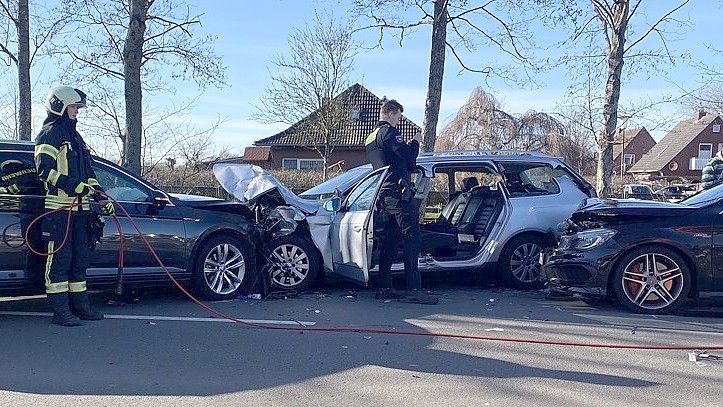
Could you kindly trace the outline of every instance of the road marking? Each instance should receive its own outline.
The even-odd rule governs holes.
[[[134,315],[125,315],[105,314],[105,319],[140,320],[167,321],[196,322],[209,322],[236,323],[228,319],[216,318],[192,317],[156,316]],[[238,319],[240,321],[251,324],[273,325],[315,326],[316,322],[308,321],[272,320]],[[17,316],[50,317],[54,314],[47,312],[33,312],[11,311],[0,311],[0,315]]]

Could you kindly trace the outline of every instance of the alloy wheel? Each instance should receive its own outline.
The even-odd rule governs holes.
[[[677,300],[683,291],[684,285],[684,279],[683,272],[678,264],[670,257],[657,253],[648,253],[635,258],[625,267],[622,277],[622,286],[624,295],[634,304],[644,309],[653,310],[660,309],[668,306]]]
[[[272,252],[273,258],[271,264],[271,276],[273,283],[281,287],[288,288],[292,288],[296,287],[300,284],[308,277],[310,269],[310,261],[306,252],[299,247],[293,244],[283,244],[276,247]]]
[[[541,273],[541,267],[539,263],[539,256],[542,250],[542,247],[535,243],[528,242],[520,245],[513,252],[510,258],[510,270],[515,279],[523,283],[532,283],[539,280]]]
[[[218,245],[211,249],[207,255],[203,265],[204,277],[207,285],[214,293],[223,295],[231,293],[238,289],[242,283],[246,273],[246,263],[242,253],[238,248],[231,244],[226,243]]]

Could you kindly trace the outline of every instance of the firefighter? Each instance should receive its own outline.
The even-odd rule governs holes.
[[[379,266],[379,285],[377,299],[398,298],[405,302],[428,304],[436,304],[438,300],[422,290],[421,276],[418,267],[420,240],[419,217],[412,202],[415,192],[410,174],[415,170],[421,139],[421,133],[417,133],[409,143],[405,143],[401,134],[397,128],[402,116],[403,108],[401,104],[394,100],[383,101],[380,111],[380,120],[367,138],[365,144],[368,158],[375,170],[389,165],[388,173],[381,186],[375,222],[375,232],[380,251]],[[406,295],[392,289],[391,265],[397,253],[398,243],[401,239],[404,247],[404,267],[407,284]]]
[[[45,210],[62,209],[43,219],[42,226],[43,237],[47,239],[47,258],[45,266],[45,287],[49,303],[53,310],[52,323],[63,326],[77,326],[82,324],[80,320],[102,320],[104,315],[91,311],[86,285],[86,270],[91,250],[90,231],[91,218],[90,203],[91,198],[108,214],[115,212],[112,203],[105,200],[99,193],[103,191],[96,179],[88,146],[76,129],[78,109],[86,106],[86,94],[79,90],[68,86],[60,86],[51,90],[46,99],[45,105],[48,115],[36,140],[34,156],[38,176],[45,186]],[[68,210],[72,210],[70,230],[65,244],[58,250],[64,239],[68,217]]]

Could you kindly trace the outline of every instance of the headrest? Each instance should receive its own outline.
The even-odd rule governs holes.
[[[465,178],[462,180],[462,184],[461,191],[464,192],[468,192],[473,188],[479,185],[479,180],[475,177],[467,177],[469,178]]]

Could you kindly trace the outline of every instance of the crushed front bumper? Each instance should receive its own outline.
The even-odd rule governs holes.
[[[591,250],[567,249],[556,249],[545,254],[541,260],[543,271],[551,285],[564,287],[579,288],[587,292],[603,294],[607,292],[609,278],[614,260],[623,249],[611,239],[599,247]]]

